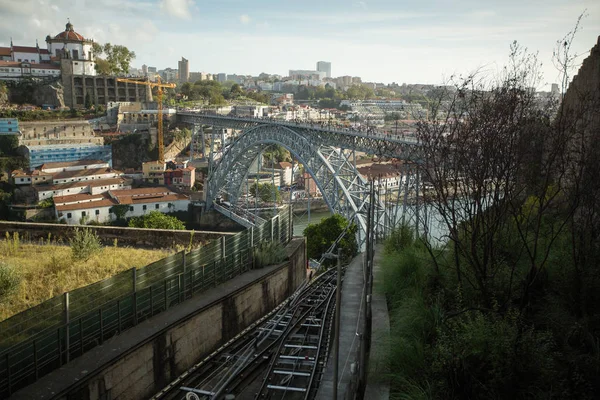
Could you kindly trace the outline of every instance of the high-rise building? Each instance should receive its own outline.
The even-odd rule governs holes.
[[[325,77],[330,78],[331,76],[331,62],[322,61],[318,61],[320,62],[317,62],[317,71],[323,72],[325,73]]]
[[[218,81],[221,82],[225,82],[227,79],[227,74],[225,73],[218,73],[217,78]]]
[[[188,82],[189,80],[189,60],[188,60],[183,57],[182,57],[181,61],[178,62],[179,80],[181,82]]]
[[[142,67],[142,72],[143,76],[148,76],[148,66],[145,64],[143,64]]]

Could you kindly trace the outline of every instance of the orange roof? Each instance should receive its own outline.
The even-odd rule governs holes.
[[[79,161],[63,162],[51,162],[45,163],[37,168],[41,170],[53,168],[60,168],[78,166],[84,166],[98,164],[108,164],[104,161],[98,160],[77,160]]]
[[[54,204],[59,204],[71,202],[77,202],[86,201],[84,202],[93,201],[98,201],[107,197],[103,194],[94,195],[87,193],[83,194],[79,194],[62,196],[54,196]]]
[[[11,56],[11,52],[10,47],[0,47],[0,56]]]
[[[104,199],[97,201],[80,203],[63,205],[59,205],[55,206],[56,210],[61,212],[82,209],[88,209],[104,207],[110,207],[117,204],[113,199]]]
[[[110,192],[115,196],[141,196],[145,195],[166,194],[174,193],[166,187],[150,187],[148,188],[140,188],[132,189],[114,190]]]
[[[88,169],[69,171],[65,171],[54,174],[54,179],[63,179],[68,178],[88,176],[113,173],[118,175],[122,174],[122,172],[108,168],[97,168],[93,169]]]

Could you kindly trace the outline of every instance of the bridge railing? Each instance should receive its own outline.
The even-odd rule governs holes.
[[[273,123],[279,125],[309,129],[341,134],[346,134],[363,137],[380,139],[414,145],[418,145],[418,140],[414,136],[389,132],[367,126],[342,126],[338,124],[325,123],[324,121],[318,121],[306,122],[302,120],[280,120],[269,118],[237,116],[233,115],[221,115],[204,112],[189,112],[181,112],[178,114],[192,116],[197,115],[209,118],[244,122],[255,123]]]
[[[120,333],[157,314],[161,313],[195,295],[201,293],[249,270],[253,265],[253,247],[262,240],[277,241],[286,244],[291,240],[293,230],[290,209],[285,206],[277,215],[252,228],[230,236],[216,239],[201,247],[188,252],[182,251],[139,269],[133,268],[109,278],[58,296],[5,320],[0,322],[0,398],[7,398],[16,391],[34,382],[40,377],[49,373]]]

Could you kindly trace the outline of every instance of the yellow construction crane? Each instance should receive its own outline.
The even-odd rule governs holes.
[[[164,162],[164,146],[163,125],[162,106],[163,88],[174,88],[177,86],[173,83],[161,83],[160,76],[156,75],[157,82],[150,82],[149,80],[143,81],[125,78],[117,78],[117,82],[122,82],[134,84],[141,85],[149,86],[149,90],[154,87],[158,88],[157,94],[158,112],[157,118],[158,120],[157,139],[158,145],[158,161]]]

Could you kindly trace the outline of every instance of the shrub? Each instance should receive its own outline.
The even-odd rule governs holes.
[[[273,242],[266,241],[262,242],[255,247],[253,251],[254,265],[255,268],[260,268],[271,265],[277,264],[281,262],[286,259],[286,254],[284,249],[281,243],[273,241]]]
[[[9,265],[4,262],[0,261],[0,303],[8,296],[13,293],[17,290],[19,286],[21,281],[21,277],[13,267]]]
[[[102,246],[99,238],[95,232],[90,229],[84,228],[76,228],[73,237],[69,241],[73,258],[79,260],[87,260],[94,254],[102,250]]]

